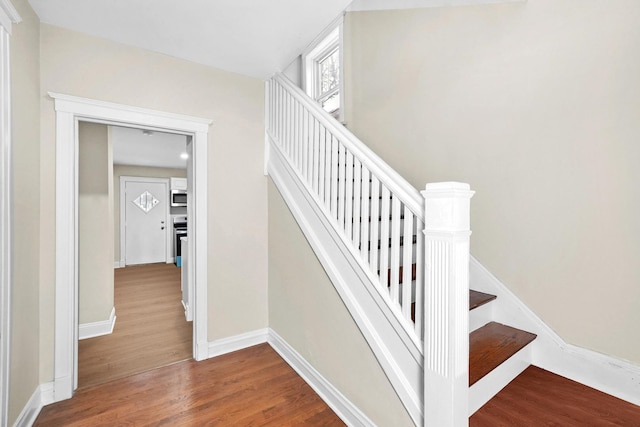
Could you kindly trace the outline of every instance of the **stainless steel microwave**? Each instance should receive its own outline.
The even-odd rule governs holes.
[[[187,205],[187,191],[185,190],[171,190],[170,193],[170,197],[171,203],[169,204],[173,207],[186,207]]]

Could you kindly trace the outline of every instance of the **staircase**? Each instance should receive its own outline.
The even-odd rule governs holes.
[[[283,75],[277,75],[267,82],[266,111],[265,170],[272,178],[353,317],[416,425],[458,426],[468,424],[468,417],[530,365],[529,345],[537,336],[491,320],[491,309],[495,296],[469,289],[469,200],[473,194],[464,183],[430,184],[422,195]]]

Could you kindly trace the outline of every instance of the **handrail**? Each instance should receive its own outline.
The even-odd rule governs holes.
[[[285,75],[280,73],[272,77],[288,89],[291,95],[309,110],[313,112],[315,116],[323,119],[323,125],[333,133],[339,135],[343,139],[342,143],[351,151],[360,158],[370,171],[381,177],[381,181],[387,186],[392,193],[397,195],[403,203],[409,207],[415,216],[424,221],[424,200],[419,191],[362,142],[359,138],[349,131],[309,97]]]

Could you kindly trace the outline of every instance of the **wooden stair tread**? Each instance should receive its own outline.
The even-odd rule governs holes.
[[[470,290],[469,301],[469,310],[472,310],[481,306],[491,301],[496,299],[497,296],[477,291]]]
[[[536,338],[535,334],[524,331],[495,322],[490,322],[470,334],[469,355],[469,385],[471,386]]]

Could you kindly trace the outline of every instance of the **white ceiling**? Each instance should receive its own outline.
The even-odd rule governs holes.
[[[113,164],[173,168],[186,169],[187,165],[187,161],[179,156],[186,151],[187,136],[154,131],[149,135],[145,135],[141,129],[111,126],[111,138],[113,150]]]
[[[28,0],[42,22],[158,52],[225,70],[263,79],[270,77],[273,73],[283,70],[327,25],[347,8],[351,0],[105,0]]]

